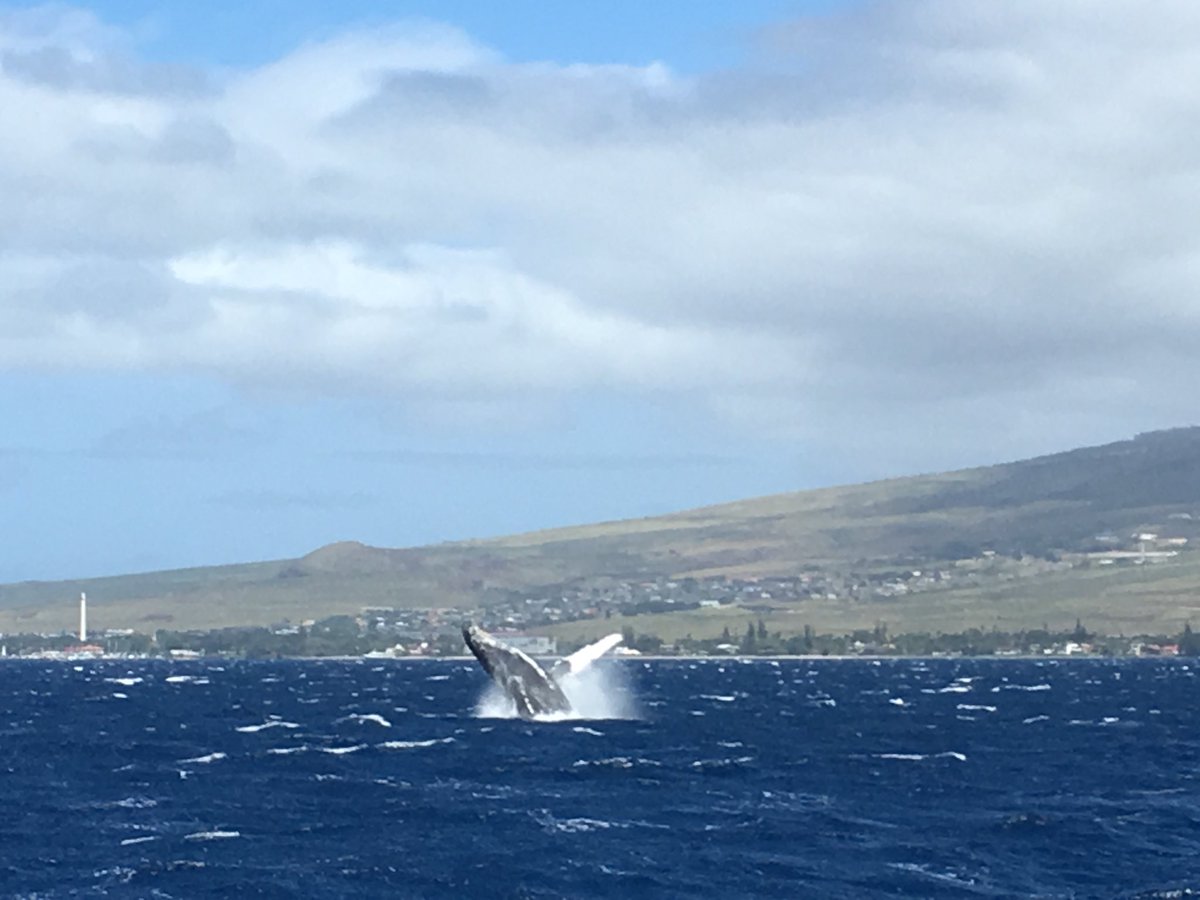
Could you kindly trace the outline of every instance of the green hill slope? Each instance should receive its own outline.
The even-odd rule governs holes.
[[[1149,433],[1131,440],[990,467],[764,497],[650,518],[544,531],[498,539],[394,550],[338,543],[298,559],[54,583],[0,585],[0,631],[39,631],[71,627],[77,593],[87,590],[97,624],[142,630],[268,623],[356,611],[367,605],[437,607],[477,605],[499,590],[525,589],[599,575],[635,581],[663,577],[761,577],[793,574],[805,567],[864,572],[898,566],[951,565],[989,551],[1001,557],[1037,557],[1126,546],[1139,531],[1200,541],[1200,427]],[[1006,577],[892,600],[883,610],[895,629],[907,623],[944,630],[999,621],[1035,624],[1050,616],[1083,614],[1114,629],[1177,622],[1191,615],[1192,596],[1200,596],[1200,575],[1187,544],[1175,559],[1136,571],[1083,567],[1026,578]],[[830,626],[869,624],[881,609],[840,602],[812,608],[809,621]]]

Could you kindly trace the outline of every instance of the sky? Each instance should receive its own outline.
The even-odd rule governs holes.
[[[0,583],[294,557],[336,540],[408,546],[667,512],[758,495],[1008,461],[1195,423],[1200,356],[1200,6],[1191,1],[1025,0],[538,2],[106,2],[44,5],[0,2]]]

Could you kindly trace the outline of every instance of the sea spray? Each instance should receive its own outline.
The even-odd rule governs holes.
[[[592,665],[580,673],[566,676],[561,679],[560,685],[571,703],[574,711],[572,718],[595,719],[640,719],[636,698],[629,683],[628,670],[617,661],[603,661]]]
[[[483,693],[478,700],[475,712],[477,718],[513,718],[517,716],[516,708],[512,699],[493,681],[489,680]]]
[[[558,721],[588,719],[635,719],[640,717],[636,699],[630,687],[627,672],[619,662],[605,659],[590,666],[580,673],[562,676],[558,682],[572,706],[571,712],[538,715],[535,721]],[[494,682],[490,682],[476,705],[476,716],[482,718],[516,718],[518,715],[514,701]]]

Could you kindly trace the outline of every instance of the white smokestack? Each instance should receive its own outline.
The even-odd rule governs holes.
[[[87,641],[87,616],[86,593],[81,593],[80,597],[79,640],[81,644]]]

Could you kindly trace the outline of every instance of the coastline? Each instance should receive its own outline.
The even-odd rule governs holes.
[[[802,661],[867,661],[1010,660],[1020,661],[1037,660],[1073,661],[1092,660],[1187,660],[1196,658],[1180,654],[1128,654],[1116,655],[1075,653],[1071,654],[939,654],[913,655],[887,654],[737,655],[653,654],[606,657],[609,661],[632,662],[732,662],[743,664],[758,662]],[[468,655],[371,657],[350,655],[254,657],[219,655],[206,655],[181,659],[167,656],[142,656],[97,654],[72,656],[9,655],[0,657],[0,665],[7,661],[75,663],[94,661],[161,662],[180,664],[217,661],[224,662],[280,662],[285,661],[383,663],[406,662],[472,662],[475,657]]]

